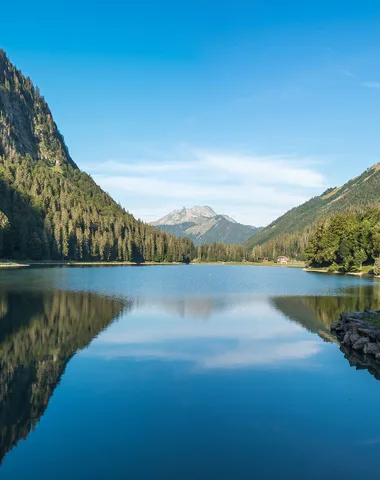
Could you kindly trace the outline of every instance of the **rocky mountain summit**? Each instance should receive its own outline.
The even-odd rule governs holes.
[[[28,155],[34,160],[39,160],[53,166],[60,166],[67,163],[76,169],[76,165],[70,156],[62,135],[54,121],[48,105],[40,92],[39,88],[34,86],[30,78],[23,75],[8,59],[4,51],[0,48],[0,155],[13,158],[16,154],[23,155]]]
[[[240,224],[227,215],[217,214],[211,207],[207,206],[195,206],[188,209],[184,207],[174,211],[156,221],[151,223],[155,227],[166,232],[182,237],[187,237],[193,240],[196,245],[216,242],[228,244],[242,244],[256,232],[260,231],[261,228]]]
[[[184,207],[181,209],[175,210],[155,222],[150,223],[154,226],[165,225],[177,225],[182,224],[188,222],[201,223],[217,216],[216,212],[212,208],[208,206],[195,206],[189,209]]]

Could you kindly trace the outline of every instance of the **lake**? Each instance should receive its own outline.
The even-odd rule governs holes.
[[[378,281],[356,277],[307,273],[299,269],[262,267],[209,265],[176,266],[36,268],[0,271],[0,479],[211,479],[355,479],[378,476],[377,462],[380,445],[380,417],[376,414],[380,403],[380,376],[373,370],[352,368],[329,331],[329,325],[345,310],[380,309],[380,290]]]

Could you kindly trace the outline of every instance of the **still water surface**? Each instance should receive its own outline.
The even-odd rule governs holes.
[[[380,283],[355,277],[313,274],[296,269],[234,266],[156,266],[152,267],[104,267],[31,269],[0,272],[0,479],[148,479],[357,479],[378,476],[378,454],[380,447],[380,383],[375,372],[352,368],[329,332],[329,325],[344,310],[380,309]]]

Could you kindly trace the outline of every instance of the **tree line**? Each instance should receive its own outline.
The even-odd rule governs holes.
[[[272,261],[276,261],[279,255],[284,255],[297,260],[304,260],[304,252],[307,244],[313,231],[313,227],[310,227],[301,232],[289,234],[280,235],[272,239],[267,241],[261,245],[254,246],[250,252],[250,258],[254,261],[261,261],[266,258]]]
[[[305,248],[305,259],[310,266],[319,267],[326,267],[333,271],[340,269],[344,271],[360,271],[364,264],[371,265],[379,262],[378,258],[380,254],[380,208],[368,208],[357,211],[353,210],[338,214],[318,223]]]
[[[185,238],[181,239],[157,230],[153,227],[137,220],[119,205],[93,181],[90,176],[68,164],[53,167],[42,161],[35,161],[27,154],[24,158],[15,154],[14,158],[0,156],[0,257],[13,259],[93,261],[170,262],[190,262],[195,254],[195,248],[191,240]]]
[[[215,242],[211,244],[203,244],[196,247],[194,258],[197,262],[241,262],[249,260],[249,253],[246,247],[242,245],[238,245],[224,244]]]

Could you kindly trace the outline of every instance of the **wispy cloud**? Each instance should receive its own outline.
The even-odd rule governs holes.
[[[349,70],[345,69],[344,69],[340,71],[343,75],[360,80],[360,77],[354,73]]]
[[[369,88],[375,89],[379,89],[380,87],[380,82],[376,81],[365,81],[360,84],[363,86]]]
[[[241,222],[256,225],[265,225],[288,209],[298,205],[323,189],[326,180],[316,169],[318,162],[315,158],[286,155],[268,155],[264,156],[180,147],[176,161],[174,152],[168,152],[168,160],[153,157],[136,160],[132,157],[125,160],[112,159],[100,165],[90,165],[84,167],[102,187],[108,191],[130,211],[145,220],[152,221],[174,209],[183,206],[191,207],[195,204],[209,204],[219,213],[228,214]]]
[[[354,79],[358,81],[360,86],[367,88],[375,89],[379,89],[380,87],[380,81],[371,81],[365,80],[360,76],[347,69],[342,69],[344,70],[340,70],[340,73],[346,76]]]
[[[307,187],[320,187],[324,184],[324,179],[322,175],[301,165],[308,164],[312,159],[305,158],[299,159],[289,156],[274,155],[272,156],[248,156],[221,154],[209,152],[199,151],[196,154],[199,160],[210,166],[221,170],[233,175],[238,171],[254,180],[256,184],[282,184]]]

